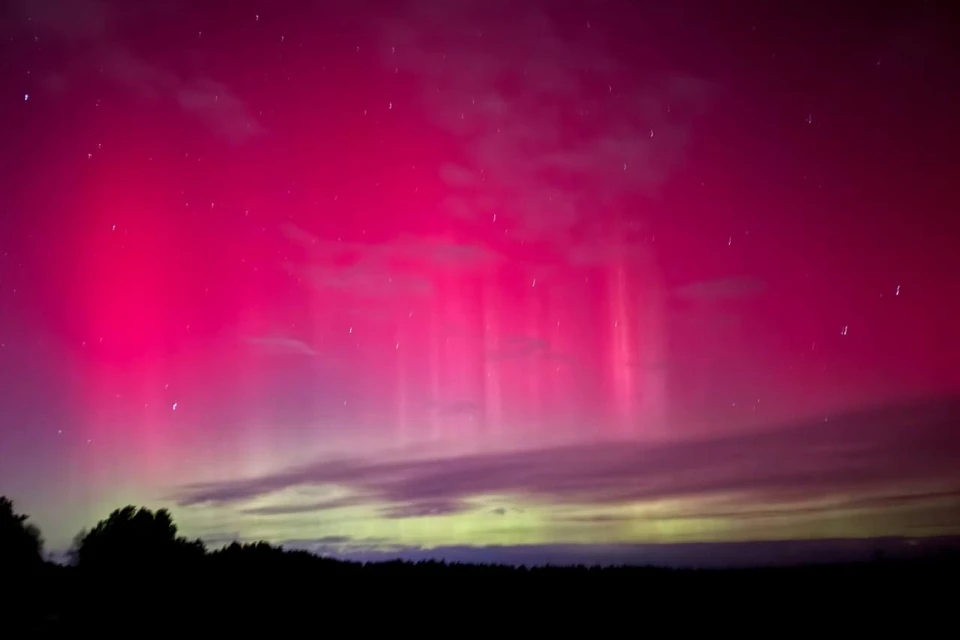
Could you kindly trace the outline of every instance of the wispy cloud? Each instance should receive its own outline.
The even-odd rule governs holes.
[[[469,509],[468,505],[458,501],[424,501],[392,506],[383,508],[381,512],[384,517],[391,519],[398,519],[415,518],[445,515],[463,512]]]
[[[521,360],[531,358],[536,358],[545,360],[564,361],[570,362],[572,359],[567,355],[551,349],[550,342],[546,339],[530,336],[508,335],[503,337],[495,348],[487,353],[487,357],[492,360]]]
[[[97,52],[97,63],[105,74],[143,99],[150,100],[172,100],[184,111],[227,140],[234,143],[243,143],[264,133],[264,129],[254,117],[243,100],[236,95],[224,84],[205,76],[184,76],[164,67],[152,63],[128,49],[104,46]]]
[[[222,137],[234,143],[243,143],[266,132],[254,117],[244,101],[230,90],[225,84],[206,77],[181,78],[175,89],[176,100],[184,111],[192,115]]]
[[[300,247],[309,251],[308,257],[311,261],[325,263],[334,261],[347,264],[361,262],[383,266],[396,265],[411,267],[435,269],[439,267],[450,266],[467,269],[479,269],[501,263],[503,259],[495,250],[475,244],[463,243],[449,238],[425,236],[401,235],[389,241],[376,244],[324,239],[290,223],[283,223],[280,227],[281,233]]]
[[[58,36],[72,42],[102,38],[107,33],[108,21],[108,11],[106,5],[98,0],[13,0],[12,5],[21,20],[27,22],[33,26]]]
[[[320,354],[303,341],[292,338],[272,336],[266,337],[248,337],[244,340],[249,344],[258,348],[267,353],[282,355],[296,354],[310,356],[316,356]]]
[[[481,413],[481,408],[479,404],[473,401],[461,400],[463,401],[454,402],[440,407],[441,414],[448,416],[466,416],[477,415]]]
[[[339,509],[363,504],[363,500],[352,497],[342,497],[331,499],[294,504],[276,505],[246,508],[240,511],[245,514],[267,516],[300,514]]]
[[[312,285],[319,289],[337,291],[358,297],[379,299],[388,298],[430,296],[433,291],[433,284],[424,277],[416,274],[400,273],[381,265],[364,263],[344,266],[314,264],[306,267],[301,272]]]
[[[70,77],[74,81],[86,74],[102,74],[143,100],[168,101],[179,106],[182,111],[228,141],[239,144],[261,135],[265,132],[242,99],[223,83],[202,74],[185,74],[155,63],[136,52],[134,48],[122,45],[111,39],[111,25],[132,17],[96,0],[43,0],[39,2],[20,0],[16,4],[21,18],[33,32],[39,32],[63,41],[70,47],[70,59],[67,64],[72,70]],[[68,91],[67,75],[55,74],[57,93]],[[160,9],[160,5],[139,8],[145,11]]]
[[[620,442],[577,445],[546,449],[400,462],[334,461],[303,466],[263,477],[184,487],[179,496],[180,505],[238,503],[291,488],[308,485],[347,487],[357,500],[394,509],[410,518],[434,508],[453,510],[473,498],[492,495],[513,496],[543,504],[589,505],[594,509],[638,502],[737,495],[750,509],[805,509],[813,501],[843,496],[866,501],[860,506],[942,505],[960,496],[960,474],[955,463],[960,457],[960,403],[951,400],[921,405],[882,408],[821,422],[793,425],[704,441],[653,446]],[[742,505],[730,517],[749,517]],[[935,494],[917,487],[940,487]],[[851,508],[838,502],[833,508]]]
[[[542,355],[548,353],[550,346],[549,342],[545,339],[531,336],[511,335],[505,335],[499,342],[496,348],[489,353],[488,357],[496,359],[509,359],[522,358]]]
[[[760,519],[774,517],[824,515],[836,512],[844,512],[877,509],[883,510],[894,508],[938,505],[950,508],[945,511],[953,515],[952,526],[960,529],[960,512],[953,511],[952,507],[960,505],[960,489],[954,490],[927,492],[921,491],[901,491],[895,490],[890,494],[867,498],[834,500],[818,506],[795,506],[788,508],[773,508],[739,504],[729,501],[723,502],[699,509],[695,512],[683,512],[663,516],[662,520],[674,520],[696,518],[717,518]]]
[[[400,236],[390,241],[372,244],[323,239],[295,225],[284,223],[280,231],[290,240],[308,252],[303,260],[285,262],[286,269],[321,290],[341,292],[363,299],[407,298],[429,296],[435,291],[431,276],[446,269],[460,273],[480,271],[501,262],[502,258],[493,250],[474,244],[466,244],[439,237]]]
[[[484,3],[459,1],[444,3],[442,9],[424,0],[412,0],[380,23],[387,65],[413,75],[423,88],[419,104],[438,126],[459,139],[467,156],[460,164],[443,164],[439,175],[452,191],[446,205],[452,216],[474,220],[488,220],[497,213],[518,237],[560,238],[596,211],[599,203],[615,195],[656,192],[683,159],[693,121],[706,107],[713,87],[703,79],[679,73],[643,77],[607,45],[602,25],[572,31],[561,19],[553,2],[524,2],[516,17],[504,22]],[[627,3],[621,3],[620,21],[639,22],[643,15]],[[581,133],[573,140],[561,133],[573,125]],[[486,197],[479,197],[480,184]]]
[[[591,237],[572,244],[567,253],[567,258],[570,264],[576,266],[602,266],[618,260],[620,264],[638,263],[641,259],[649,261],[651,255],[651,243],[649,239],[642,239],[624,240],[617,238],[605,238],[595,233],[595,237]]]
[[[731,277],[690,283],[674,290],[674,295],[683,299],[695,301],[714,301],[749,297],[761,294],[765,288],[764,282],[756,278],[744,277]]]

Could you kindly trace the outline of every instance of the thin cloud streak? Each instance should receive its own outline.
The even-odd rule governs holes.
[[[476,244],[465,244],[441,237],[424,237],[400,236],[388,242],[372,243],[327,240],[320,238],[293,224],[285,223],[280,226],[281,235],[306,252],[303,258],[296,260],[286,260],[282,266],[289,273],[306,281],[321,293],[339,292],[364,301],[377,300],[381,301],[430,297],[435,293],[434,279],[438,273],[455,271],[459,274],[480,273],[503,262],[503,257],[493,250]]]
[[[745,298],[761,294],[765,288],[764,283],[758,279],[745,277],[732,277],[692,283],[678,288],[673,293],[678,297],[686,300],[697,301],[717,301],[721,300]]]
[[[295,354],[309,356],[317,356],[319,353],[303,341],[292,338],[280,337],[272,337],[249,337],[245,338],[245,342],[262,350],[267,353],[281,355]]]
[[[547,449],[394,462],[338,461],[312,464],[257,478],[183,487],[176,498],[181,506],[240,503],[294,487],[333,485],[349,488],[357,502],[385,506],[390,513],[404,517],[458,512],[470,498],[490,495],[511,496],[542,504],[590,505],[594,510],[647,501],[744,496],[738,510],[691,513],[686,517],[751,517],[749,509],[801,514],[809,501],[861,494],[851,503],[836,503],[835,509],[938,504],[960,502],[960,472],[955,464],[960,457],[960,404],[955,399],[917,405],[881,408],[815,423],[794,425],[696,442],[652,446],[628,442],[585,444]],[[339,507],[322,502],[313,506],[317,510]],[[935,493],[911,488],[937,486]]]

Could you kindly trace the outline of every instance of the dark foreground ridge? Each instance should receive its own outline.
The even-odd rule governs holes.
[[[78,534],[68,567],[44,561],[39,531],[4,498],[0,498],[0,571],[5,587],[0,605],[7,631],[44,633],[91,632],[112,637],[166,633],[235,633],[362,634],[425,630],[457,634],[480,625],[507,632],[518,627],[586,633],[605,627],[625,630],[654,624],[662,630],[757,625],[771,631],[819,618],[834,625],[841,617],[859,626],[883,626],[896,614],[907,614],[913,631],[954,607],[960,557],[951,552],[915,559],[769,569],[685,570],[638,567],[520,567],[432,562],[351,563],[285,549],[265,543],[235,544],[210,553],[201,541],[180,538],[169,512],[129,507],[115,511],[90,531]]]

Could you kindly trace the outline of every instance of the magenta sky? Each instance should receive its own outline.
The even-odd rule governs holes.
[[[346,554],[493,545],[600,545],[959,534],[960,266],[958,208],[958,40],[928,5],[874,12],[801,4],[775,10],[766,4],[599,2],[344,2],[232,3],[202,11],[185,2],[20,1],[3,3],[0,180],[0,488],[43,527],[52,548],[64,548],[78,530],[128,502],[171,508],[185,532],[212,541],[262,538]]]

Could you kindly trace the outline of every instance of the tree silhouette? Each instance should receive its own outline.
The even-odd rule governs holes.
[[[392,632],[400,619],[419,625],[408,613],[424,603],[462,619],[476,613],[474,601],[463,594],[488,593],[506,611],[542,620],[554,615],[557,602],[570,602],[607,615],[619,609],[633,613],[631,608],[609,604],[626,593],[645,602],[671,606],[678,599],[716,603],[719,593],[756,599],[767,593],[809,593],[816,590],[823,602],[839,602],[853,591],[868,599],[881,598],[903,589],[891,602],[904,603],[919,585],[953,584],[960,568],[957,551],[882,562],[759,569],[693,570],[638,567],[535,566],[479,565],[439,561],[347,562],[263,542],[234,543],[209,554],[201,541],[181,538],[169,512],[129,506],[115,511],[89,531],[78,534],[72,552],[77,568],[44,563],[39,531],[14,510],[13,502],[0,496],[0,583],[8,589],[1,599],[0,629],[35,631],[58,637],[66,632],[87,635],[143,627],[145,621],[161,620],[165,626],[215,630],[217,635],[297,632],[317,622],[317,603],[322,601],[328,610],[356,624],[351,612],[360,597],[377,613],[361,625],[388,624]],[[540,602],[555,604],[538,606],[527,597],[534,592]]]
[[[113,512],[88,532],[79,534],[73,552],[76,563],[80,568],[103,570],[125,570],[142,569],[147,566],[168,568],[197,562],[204,557],[206,550],[201,540],[191,541],[177,535],[178,530],[166,508],[154,512],[146,508],[128,506]]]
[[[43,542],[38,528],[31,524],[27,523],[28,516],[14,512],[14,503],[6,497],[0,497],[0,574],[8,572],[29,570],[43,565]]]

